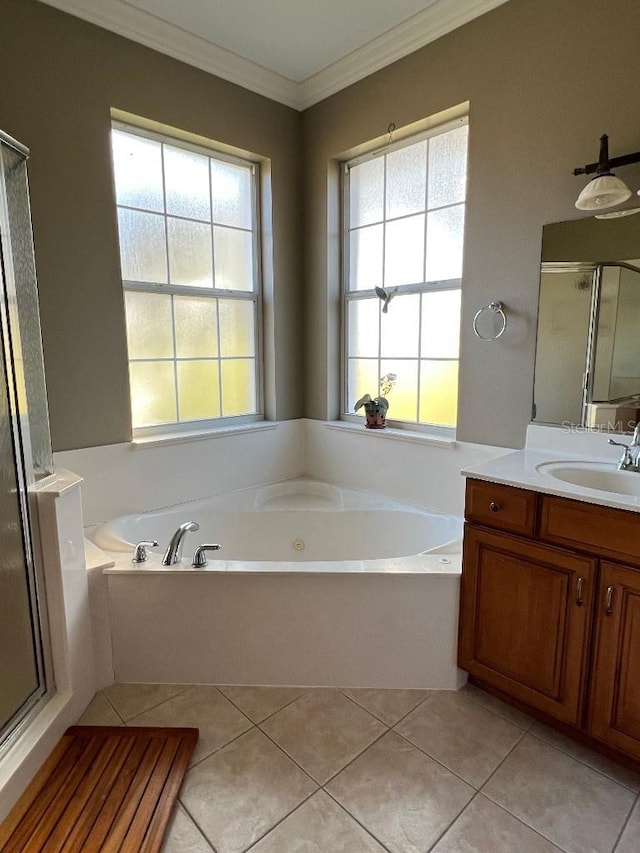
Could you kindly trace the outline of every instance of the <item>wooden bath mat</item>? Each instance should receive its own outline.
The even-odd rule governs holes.
[[[131,853],[159,851],[172,809],[198,737],[198,730],[193,728],[145,728],[74,726],[67,731],[36,776],[0,827],[0,850],[4,853],[58,853]]]

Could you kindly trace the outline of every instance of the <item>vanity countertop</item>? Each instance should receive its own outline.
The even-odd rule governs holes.
[[[609,458],[587,456],[539,449],[523,449],[481,464],[463,469],[461,473],[466,477],[474,478],[586,502],[640,513],[640,495],[631,495],[594,489],[560,480],[548,474],[541,473],[540,467],[556,465],[579,466],[597,466],[602,469],[616,472],[616,462]],[[640,490],[640,473],[630,472],[618,472],[626,478],[639,478],[630,482]]]

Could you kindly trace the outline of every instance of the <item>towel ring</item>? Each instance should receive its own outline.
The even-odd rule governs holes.
[[[507,320],[503,304],[498,301],[494,301],[478,310],[473,319],[473,330],[475,334],[480,340],[487,341],[494,341],[501,337],[505,331],[507,326]],[[477,324],[482,312],[490,310],[501,317],[501,326],[495,335],[488,337],[482,335],[478,329]]]

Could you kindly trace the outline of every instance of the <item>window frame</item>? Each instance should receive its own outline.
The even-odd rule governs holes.
[[[246,291],[152,282],[143,282],[125,279],[122,274],[122,262],[119,266],[126,322],[125,296],[126,292],[140,292],[173,296],[190,296],[199,298],[228,299],[250,302],[254,305],[254,348],[256,403],[256,411],[251,413],[190,420],[178,420],[165,423],[135,427],[133,423],[133,410],[129,367],[132,362],[127,341],[127,362],[130,411],[132,416],[132,440],[195,433],[208,433],[265,421],[264,378],[262,243],[260,208],[260,160],[250,158],[243,151],[243,156],[231,154],[216,147],[214,142],[209,145],[190,142],[167,132],[158,132],[130,122],[112,118],[111,131],[119,131],[207,157],[211,159],[238,165],[250,170],[251,180],[252,290]],[[120,209],[163,216],[165,224],[166,259],[169,264],[167,220],[171,218],[206,224],[213,230],[215,224],[213,216],[207,221],[166,213],[166,190],[163,171],[163,195],[164,209],[163,213],[117,203],[115,168],[112,164],[114,198],[114,209],[117,217]],[[174,354],[173,358],[133,359],[133,362],[151,361],[173,363],[175,372],[179,359],[175,355],[175,328],[172,323],[172,333],[174,337]],[[217,360],[220,389],[222,395],[221,367],[223,359],[218,352]],[[179,416],[177,374],[174,380],[176,399],[176,414]],[[119,256],[121,247],[119,227],[117,223]]]
[[[362,414],[353,412],[351,408],[353,404],[348,395],[348,306],[351,301],[370,298],[375,294],[375,289],[361,290],[349,290],[350,262],[350,201],[349,172],[351,168],[398,150],[433,138],[464,126],[469,127],[469,113],[465,114],[425,130],[382,146],[372,146],[368,151],[340,162],[341,232],[341,346],[340,421],[362,424]],[[417,432],[444,438],[455,438],[457,425],[449,427],[425,422],[400,420],[387,417],[386,425],[394,429]],[[463,268],[460,278],[398,285],[398,295],[430,293],[440,291],[460,291],[462,297]],[[465,188],[464,208],[463,249],[466,229],[467,193]],[[460,202],[433,209],[440,210],[458,206]],[[418,360],[418,387],[420,380],[420,360],[419,353],[414,360]],[[466,178],[468,184],[468,140],[467,136],[467,171]],[[419,414],[419,386],[417,405]],[[395,217],[392,222],[405,217]],[[383,222],[387,222],[385,210]],[[440,359],[447,362],[454,359]],[[384,247],[383,243],[383,267],[384,263]],[[425,219],[428,211],[425,207]],[[458,354],[458,366],[461,361]]]

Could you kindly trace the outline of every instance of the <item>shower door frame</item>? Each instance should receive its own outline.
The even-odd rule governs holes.
[[[35,496],[32,488],[35,482],[27,417],[29,413],[21,412],[20,401],[26,399],[24,384],[15,368],[16,360],[21,358],[21,343],[17,303],[15,273],[11,251],[10,219],[3,172],[0,172],[0,343],[6,376],[6,388],[10,409],[8,413],[15,471],[19,514],[31,619],[31,628],[38,684],[0,728],[0,760],[22,733],[49,698],[53,688],[53,672],[44,576],[40,554],[36,555],[34,546],[38,541]],[[0,143],[11,148],[26,160],[30,152],[21,144],[0,130]]]

